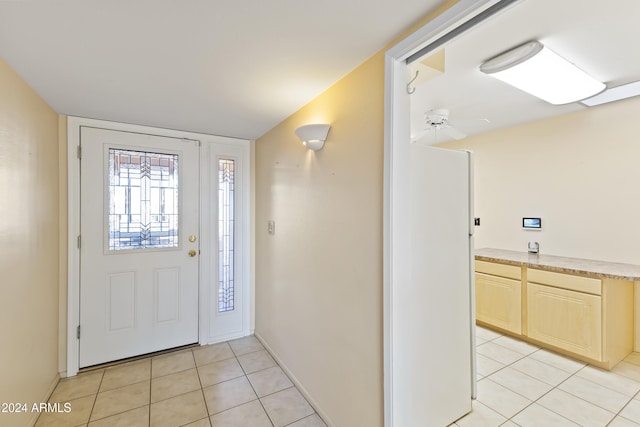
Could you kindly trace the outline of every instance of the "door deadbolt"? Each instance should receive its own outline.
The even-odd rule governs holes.
[[[190,235],[188,238],[189,242],[193,242],[192,243],[196,241],[196,236],[194,235]]]

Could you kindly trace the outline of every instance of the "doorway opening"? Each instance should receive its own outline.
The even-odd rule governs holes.
[[[385,58],[385,154],[384,271],[384,316],[385,426],[415,425],[417,419],[436,425],[448,425],[471,410],[471,400],[475,395],[475,326],[473,272],[473,199],[470,164],[456,158],[469,154],[412,143],[410,98],[414,76],[410,73],[409,64],[420,60],[454,38],[516,2],[518,0],[462,0],[387,52]],[[434,115],[434,126],[443,128],[448,118],[444,111]],[[432,382],[414,381],[416,376],[436,379],[437,387]],[[440,374],[450,372],[455,381],[449,381]],[[415,396],[426,399],[428,403],[414,401]],[[449,302],[455,305],[455,310],[448,310]],[[452,274],[462,271],[462,277]]]
[[[74,376],[80,368],[195,343],[210,344],[252,334],[250,259],[250,141],[72,117],[68,117],[69,238],[69,267],[67,325],[67,376]]]

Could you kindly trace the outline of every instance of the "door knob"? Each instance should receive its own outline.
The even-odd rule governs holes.
[[[191,257],[195,257],[197,252],[195,251],[197,250],[191,249],[188,253],[189,256]]]

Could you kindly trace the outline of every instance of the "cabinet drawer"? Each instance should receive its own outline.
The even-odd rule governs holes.
[[[603,356],[602,345],[602,320],[601,297],[583,293],[547,286],[527,283],[528,337],[586,357],[601,361]]]
[[[596,295],[601,295],[602,291],[602,281],[599,279],[571,275],[529,268],[527,271],[527,281],[552,286],[559,288],[588,293]]]
[[[475,270],[476,272],[488,274],[520,280],[521,278],[521,266],[516,266],[503,264],[491,262],[483,261],[475,261]]]

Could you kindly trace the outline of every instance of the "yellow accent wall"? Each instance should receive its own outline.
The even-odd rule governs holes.
[[[384,50],[381,50],[307,105],[260,138],[255,143],[255,180],[256,190],[255,241],[256,334],[279,360],[330,426],[360,426],[375,427],[383,425],[383,191],[384,125]],[[297,127],[314,123],[327,123],[332,126],[322,151],[312,152],[304,147],[293,132]],[[407,35],[452,4],[447,4],[409,30]],[[268,235],[267,222],[275,220],[275,235]]]
[[[0,338],[0,402],[23,402],[29,405],[47,398],[58,378],[58,299],[60,222],[59,211],[58,115],[0,58],[0,322],[2,334]],[[15,414],[0,413],[0,425],[22,426],[32,424],[37,413]]]

